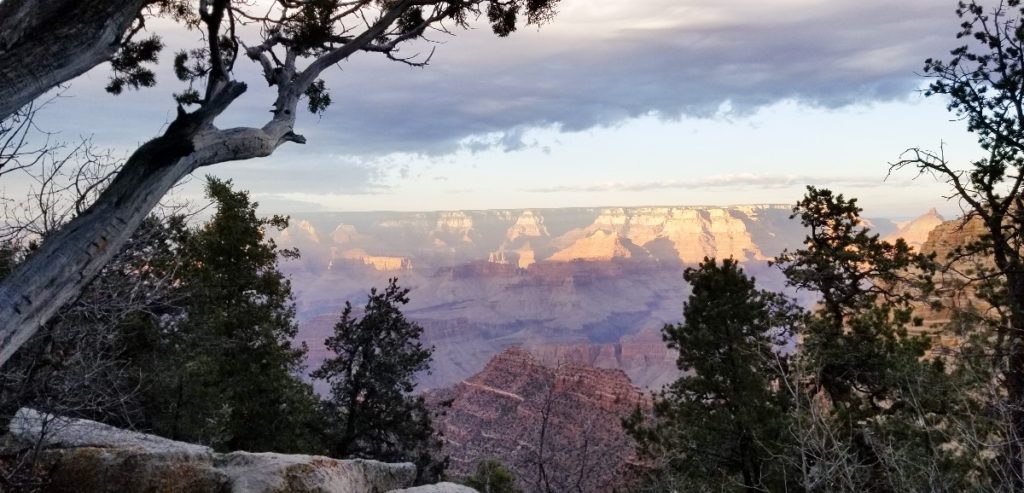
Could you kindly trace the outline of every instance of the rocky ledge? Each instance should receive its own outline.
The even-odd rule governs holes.
[[[91,421],[59,417],[24,408],[19,410],[9,426],[10,437],[15,443],[40,448],[39,463],[47,473],[47,492],[158,492],[305,493],[382,493],[408,490],[416,475],[415,465],[409,463],[392,464],[369,460],[340,460],[319,456],[239,452],[217,453],[206,447],[120,429]],[[443,483],[422,491],[465,493],[475,490]]]

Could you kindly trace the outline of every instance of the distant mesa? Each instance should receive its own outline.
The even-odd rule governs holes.
[[[378,271],[391,272],[411,270],[413,267],[412,261],[406,257],[396,256],[381,256],[369,255],[366,251],[357,248],[338,252],[334,249],[328,269],[333,269],[338,261],[361,264],[369,266]]]
[[[437,219],[433,233],[440,239],[446,243],[472,243],[473,239],[471,233],[474,229],[474,218],[469,214],[463,211],[442,212]]]
[[[332,234],[332,240],[336,243],[348,243],[356,241],[361,238],[355,226],[346,224],[339,224]]]
[[[705,257],[732,257],[745,260],[766,258],[761,249],[755,242],[751,228],[757,228],[758,217],[754,212],[760,209],[665,207],[651,208],[620,208],[604,209],[590,226],[579,232],[570,232],[582,236],[571,245],[557,252],[546,260],[552,261],[591,260],[607,260],[613,258],[648,258],[679,263],[697,263]]]
[[[898,229],[884,238],[889,241],[893,241],[899,238],[901,238],[909,245],[920,251],[922,247],[927,241],[930,233],[946,221],[934,207],[924,214],[912,220],[899,223],[896,223]]]
[[[538,262],[607,261],[613,259],[653,260],[678,264],[694,264],[706,257],[732,257],[744,260],[762,260],[777,254],[785,242],[778,240],[797,232],[788,218],[789,206],[764,205],[725,207],[633,207],[422,212],[311,213],[297,221],[277,238],[282,247],[298,247],[306,264],[312,262],[311,269],[331,267],[339,260],[355,260],[354,251],[368,252],[364,263],[382,271],[410,269],[413,262],[428,269],[446,267],[466,262],[487,261],[527,268]]]
[[[550,235],[543,223],[544,220],[542,216],[536,214],[530,210],[526,210],[517,217],[516,221],[506,232],[506,237],[507,241],[511,242],[521,237],[546,237]]]
[[[316,229],[311,222],[305,220],[301,220],[292,224],[280,234],[282,241],[292,244],[300,245],[304,243],[320,244],[320,239]]]
[[[411,260],[403,257],[371,256],[362,257],[363,264],[371,266],[376,270],[389,272],[411,270],[412,268],[412,264]]]
[[[474,224],[472,216],[466,212],[462,211],[441,212],[436,223],[436,227],[439,231],[464,233],[472,229]]]

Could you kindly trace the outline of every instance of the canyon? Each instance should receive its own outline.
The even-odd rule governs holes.
[[[784,290],[782,276],[766,262],[786,248],[799,247],[805,233],[786,205],[763,204],[714,207],[622,207],[422,212],[328,212],[292,214],[290,227],[273,237],[280,247],[299,249],[301,258],[282,262],[281,267],[291,278],[300,322],[299,339],[308,345],[311,368],[327,356],[323,344],[346,300],[359,310],[370,287],[382,287],[391,276],[412,290],[405,313],[424,327],[423,340],[435,350],[431,372],[420,377],[421,389],[448,387],[480,371],[493,356],[510,346],[523,347],[548,364],[570,361],[623,371],[640,388],[655,390],[677,377],[673,355],[661,341],[660,330],[666,323],[678,323],[688,288],[682,280],[682,271],[708,257],[734,257],[765,289]],[[872,218],[867,224],[884,238],[903,237],[914,246],[922,244],[941,217],[934,211],[907,222]]]

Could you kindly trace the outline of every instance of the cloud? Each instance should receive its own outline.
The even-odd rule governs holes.
[[[441,154],[460,149],[479,150],[486,147],[513,150],[523,148],[522,129],[541,126],[573,131],[617,124],[627,118],[653,114],[670,120],[684,116],[711,117],[725,104],[739,116],[783,100],[795,100],[809,105],[832,107],[905,98],[923,83],[916,74],[926,57],[943,55],[954,44],[955,20],[951,9],[936,7],[934,0],[835,2],[792,0],[783,2],[650,0],[650,6],[624,19],[616,8],[586,16],[573,7],[539,32],[523,32],[501,41],[480,30],[461,34],[441,46],[430,68],[412,70],[362,56],[327,77],[337,104],[319,124],[339,147],[354,153],[407,152]],[[628,8],[639,2],[588,0],[602,5]]]
[[[274,197],[284,193],[361,195],[383,193],[390,190],[389,180],[392,174],[401,175],[406,168],[396,167],[389,164],[344,157],[310,153],[314,148],[305,149],[283,148],[271,159],[246,161],[230,167],[224,166],[213,168],[215,174],[230,176],[242,187],[260,190]]]
[[[600,183],[585,185],[566,185],[535,188],[523,190],[532,193],[599,192],[644,192],[656,190],[720,188],[745,188],[776,189],[798,187],[809,185],[858,188],[877,187],[886,183],[893,185],[892,181],[886,182],[876,177],[856,177],[846,176],[838,177],[739,173],[712,176],[687,180],[673,181],[631,182],[627,183],[621,182]]]
[[[323,205],[317,202],[292,198],[285,194],[260,194],[254,194],[254,198],[258,201],[260,210],[267,214],[285,211],[289,213],[302,212],[314,212],[321,211],[325,209]]]
[[[539,127],[575,131],[614,125],[633,117],[652,115],[667,119],[716,116],[723,107],[740,116],[787,99],[825,107],[903,99],[921,86],[923,80],[915,75],[925,58],[944,55],[956,42],[955,2],[928,0],[783,0],[768,2],[761,0],[562,0],[559,16],[541,30],[527,29],[500,40],[482,24],[449,38],[437,33],[435,43],[404,47],[403,56],[439,47],[430,66],[421,69],[387,61],[376,54],[360,53],[324,74],[334,102],[322,118],[301,114],[296,127],[321,152],[367,158],[397,153],[437,156],[461,150],[499,149],[513,151],[536,145],[523,139],[524,131]],[[72,128],[106,128],[128,149],[152,135],[174,115],[170,92],[180,89],[171,74],[169,62],[159,66],[160,87],[113,98],[102,94],[109,67],[101,67],[75,82],[75,92],[87,97],[62,103],[68,108],[52,118]],[[263,124],[274,96],[248,60],[241,60],[235,75],[249,83],[249,90],[217,123],[222,126]],[[178,49],[186,36],[169,37],[168,54]],[[124,126],[126,118],[143,123]]]

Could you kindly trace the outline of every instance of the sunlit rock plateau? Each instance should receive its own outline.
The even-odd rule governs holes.
[[[627,207],[421,212],[335,212],[292,214],[291,228],[275,237],[280,246],[300,249],[301,259],[284,262],[283,269],[292,276],[301,323],[300,338],[309,345],[312,366],[325,356],[322,344],[346,299],[360,308],[370,287],[383,286],[389,277],[398,277],[400,285],[411,288],[411,302],[404,312],[425,327],[424,340],[436,348],[431,374],[421,376],[423,388],[451,386],[481,370],[490,358],[508,346],[525,347],[547,363],[572,361],[624,371],[640,388],[656,388],[676,377],[674,359],[659,338],[661,326],[679,321],[686,290],[681,272],[706,257],[738,258],[765,288],[781,289],[780,275],[766,263],[785,248],[797,247],[805,235],[787,205],[747,205],[717,207]],[[919,236],[931,218],[898,224],[884,219],[871,219],[872,229],[884,236],[903,231]]]

